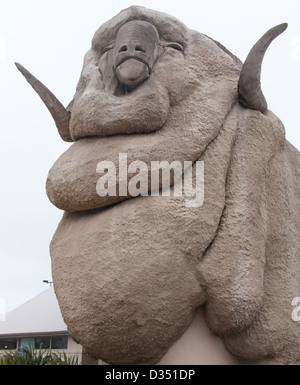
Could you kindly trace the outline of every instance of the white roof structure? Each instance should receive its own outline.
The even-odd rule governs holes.
[[[48,289],[39,294],[15,309],[9,312],[5,316],[4,321],[0,321],[0,337],[7,336],[37,335],[52,334],[67,334],[67,327],[63,320],[53,288],[48,288]]]

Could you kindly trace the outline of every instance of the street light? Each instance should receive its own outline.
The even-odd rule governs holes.
[[[43,279],[43,283],[49,284],[50,286],[51,288],[53,283],[52,281],[44,280]]]

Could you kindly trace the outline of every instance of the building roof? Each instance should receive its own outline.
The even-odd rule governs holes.
[[[12,336],[33,335],[40,335],[54,333],[63,334],[67,334],[67,327],[63,320],[58,303],[53,288],[49,288],[5,315],[5,321],[0,321],[0,336]]]

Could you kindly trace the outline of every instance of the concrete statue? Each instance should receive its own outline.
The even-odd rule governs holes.
[[[189,29],[178,20],[166,14],[135,6],[124,10],[97,30],[86,55],[74,98],[66,109],[45,86],[18,63],[18,68],[40,96],[52,114],[62,139],[74,143],[55,163],[49,173],[46,186],[50,202],[65,212],[50,246],[54,286],[64,319],[72,336],[94,356],[112,364],[156,364],[183,334],[192,321],[196,309],[203,306],[207,327],[219,337],[232,356],[250,363],[296,363],[300,358],[300,322],[292,318],[292,300],[300,296],[300,154],[286,139],[283,124],[268,108],[261,89],[260,78],[262,61],[269,44],[286,29],[287,23],[271,28],[254,46],[244,64],[219,43],[200,33]],[[186,170],[185,164],[193,165],[191,175],[195,186],[199,175],[202,198],[196,205],[185,189],[181,195],[174,192],[178,177],[173,166],[179,164],[182,175]],[[155,163],[161,171],[157,188],[162,191],[169,185],[169,194],[153,193],[154,178],[150,168]],[[163,165],[169,165],[169,180],[165,183]]]

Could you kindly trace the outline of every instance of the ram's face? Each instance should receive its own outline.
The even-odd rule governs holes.
[[[117,18],[115,22],[100,28],[95,35],[91,48],[86,55],[82,73],[73,102],[70,124],[70,135],[76,140],[80,138],[92,136],[106,136],[119,134],[146,133],[161,129],[165,124],[169,116],[171,107],[179,104],[197,85],[195,73],[199,68],[194,62],[199,54],[192,48],[200,43],[189,44],[187,37],[181,30],[185,28],[180,24],[179,33],[175,32],[171,35],[166,35],[163,30],[159,32],[156,23],[138,19],[133,21],[125,11],[125,18]]]

